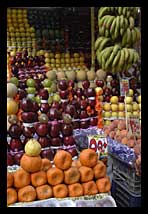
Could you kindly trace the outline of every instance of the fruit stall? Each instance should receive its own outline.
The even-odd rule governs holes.
[[[137,7],[75,7],[23,8],[7,8],[7,206],[38,207],[141,207],[141,202],[141,22],[141,9]]]

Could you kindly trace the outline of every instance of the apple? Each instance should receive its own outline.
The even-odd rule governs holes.
[[[57,101],[53,101],[51,107],[53,108],[60,109],[60,103]]]
[[[65,113],[70,114],[71,117],[73,117],[74,113],[75,115],[76,110],[75,106],[70,104],[69,103],[66,107]]]
[[[84,89],[88,89],[90,85],[90,84],[89,80],[84,80],[83,82],[82,80],[82,85]]]
[[[37,135],[41,137],[45,137],[48,133],[48,130],[49,128],[47,123],[38,123],[36,129],[35,127]]]
[[[63,99],[68,99],[69,92],[67,91],[69,90],[63,90],[65,91],[61,90],[60,89],[59,94],[62,100]]]
[[[23,111],[28,112],[32,111],[33,107],[33,103],[31,99],[27,98],[23,98],[20,103],[20,107]]]
[[[54,137],[56,138],[51,138],[51,146],[62,146],[62,139],[59,137]]]
[[[135,102],[133,102],[132,107],[133,111],[138,111],[139,109],[139,104]]]
[[[7,166],[10,166],[14,165],[15,162],[14,157],[9,153],[11,152],[7,152]]]
[[[48,135],[48,137],[46,136],[44,137],[40,137],[37,139],[41,146],[43,148],[51,146],[51,139]]]
[[[23,145],[20,139],[15,138],[11,138],[10,143],[10,148],[13,152],[17,152],[23,149]]]
[[[127,113],[127,117],[131,117],[132,116],[132,112],[128,111]]]
[[[95,89],[93,88],[89,88],[85,91],[87,91],[86,96],[87,97],[95,97],[96,93],[95,94]]]
[[[50,130],[49,134],[50,132],[50,136],[54,138],[59,136],[61,128],[59,122],[57,121],[53,121],[51,124]]]
[[[104,123],[105,126],[109,126],[111,124],[111,120],[105,120]]]
[[[91,127],[92,126],[97,126],[98,122],[98,118],[96,117],[91,117],[89,121]]]
[[[124,96],[119,96],[118,98],[118,102],[122,103],[121,102],[123,103],[124,101]]]
[[[134,94],[134,90],[133,89],[129,89],[128,94],[127,92],[127,96],[132,97]]]
[[[22,112],[21,114],[21,118],[23,122],[27,123],[31,123],[39,121],[38,120],[38,114],[34,112]]]
[[[50,80],[46,78],[46,79],[43,80],[42,83],[43,86],[46,87],[50,88],[52,84],[51,80]]]
[[[48,103],[41,103],[40,107],[40,111],[43,113],[47,113],[48,112],[50,108]]]
[[[23,126],[23,133],[22,133],[25,137],[30,138],[32,138],[34,136],[35,132],[35,128],[33,127],[27,127]]]
[[[80,127],[80,122],[79,121],[75,121],[75,119],[72,123],[73,129],[79,129]]]
[[[24,89],[20,89],[18,90],[19,100],[23,100],[21,99],[26,98],[27,94],[25,90]]]
[[[15,164],[16,164],[20,166],[20,161],[24,153],[24,151],[18,151],[14,156]]]
[[[141,96],[140,94],[137,98],[138,103],[142,104],[141,103]]]
[[[64,124],[63,122],[62,127],[62,129],[61,129],[63,136],[68,136],[72,135],[73,131],[73,127],[72,124]]]
[[[98,99],[99,99],[99,101],[103,102],[104,98],[103,95],[100,95]]]
[[[139,112],[135,110],[135,111],[132,112],[132,115],[135,117],[139,117]]]
[[[130,104],[126,104],[126,108],[128,112],[132,112],[132,105]]]
[[[10,136],[10,137],[15,138],[19,138],[20,137],[22,133],[22,129],[21,128],[18,124],[14,124],[10,125],[8,132]]]
[[[104,95],[103,100],[108,103],[110,103],[110,101],[111,95]]]
[[[29,87],[35,87],[35,80],[31,78],[29,78],[28,80],[27,78],[26,85]]]
[[[113,88],[117,87],[119,85],[119,81],[115,79],[112,79],[110,82],[110,83],[112,87]]]
[[[63,138],[63,142],[65,146],[71,146],[75,144],[75,140],[73,136],[71,135],[72,136],[67,136]]]
[[[67,149],[67,151],[72,155],[70,156],[74,157],[78,155],[78,153],[76,149],[77,148],[70,148],[72,149]]]
[[[125,103],[127,104],[131,104],[133,101],[133,97],[126,96],[125,99]]]
[[[118,116],[118,112],[112,112],[111,115],[111,117],[113,117],[117,118]]]
[[[139,103],[139,109],[141,112],[141,103]]]
[[[28,94],[35,94],[36,92],[36,88],[34,87],[28,87],[26,90]]]
[[[49,96],[48,91],[45,89],[40,89],[38,95],[40,96],[41,100],[48,100]]]
[[[42,158],[46,158],[50,160],[50,161],[54,161],[53,160],[55,154],[54,150],[50,149],[44,149],[46,150],[42,150],[40,154]]]
[[[58,88],[63,91],[67,90],[68,88],[68,84],[67,80],[63,79],[61,80],[59,80],[58,83]]]
[[[103,106],[103,110],[106,111],[110,111],[111,110],[111,106],[110,103],[105,103]]]
[[[73,89],[75,84],[74,80],[68,80],[68,86],[72,88]]]
[[[118,104],[111,104],[111,109],[113,112],[117,112],[118,110]]]
[[[85,99],[81,100],[80,101],[80,109],[84,110],[85,109],[86,109],[88,104],[86,99],[84,100]]]
[[[72,123],[72,119],[71,115],[67,113],[63,113],[62,116],[63,122],[66,124],[71,124]]]
[[[79,118],[82,119],[89,118],[89,115],[88,115],[86,110],[82,110],[81,112],[80,110]]]
[[[84,120],[86,121],[80,121],[80,128],[85,129],[89,128],[89,120]]]
[[[111,89],[110,89],[107,87],[106,86],[103,90],[103,94],[106,95],[111,95]]]
[[[98,80],[97,78],[96,83],[97,87],[99,87],[103,88],[104,84],[104,81],[102,80]]]
[[[59,119],[60,113],[58,109],[53,107],[51,107],[49,111],[48,118],[49,116],[49,120],[55,120]]]
[[[105,118],[110,118],[112,115],[110,111],[105,111],[103,115],[104,115]]]
[[[82,88],[78,88],[77,87],[76,92],[77,97],[81,97],[80,98],[83,96],[83,92]],[[86,89],[83,91],[87,93],[87,90],[89,89]]]
[[[123,118],[125,117],[125,112],[123,111],[119,111],[118,113],[118,117]]]
[[[53,98],[53,101],[60,102],[61,99],[59,94],[55,93],[52,98]]]
[[[112,95],[115,96],[119,96],[119,90],[116,88],[112,88],[111,91]]]
[[[120,111],[124,111],[125,109],[125,104],[123,103],[119,103],[118,106],[118,110]]]
[[[117,96],[113,96],[110,98],[110,102],[113,104],[117,104],[118,102],[118,97]]]

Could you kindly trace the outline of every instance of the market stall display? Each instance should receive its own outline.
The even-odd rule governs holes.
[[[140,8],[136,7],[109,7],[91,8],[91,18],[90,14],[90,8],[74,8],[66,8],[40,9],[34,8],[8,8],[7,13],[8,26],[7,31],[7,171],[7,199],[8,206],[68,206],[79,207],[83,206],[100,207],[116,206],[140,206],[141,194],[141,83],[140,53],[139,49],[141,36],[138,17]],[[126,202],[122,201],[124,194],[129,196]],[[108,168],[112,168],[112,175],[108,174]],[[109,162],[107,162],[109,157],[113,165]],[[117,195],[119,189],[122,193]],[[94,35],[96,39],[93,45]]]

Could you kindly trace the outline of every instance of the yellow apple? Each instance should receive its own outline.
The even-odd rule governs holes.
[[[84,62],[84,60],[85,60],[83,56],[82,55],[79,59],[80,62]]]
[[[70,58],[70,62],[73,63],[74,63],[74,58]]]
[[[123,111],[119,111],[118,114],[119,119],[120,117],[123,118],[125,117],[125,112]]]
[[[139,109],[139,104],[135,102],[134,102],[132,106],[133,110],[134,111],[140,110]]]
[[[127,96],[128,96],[132,97],[134,93],[133,89],[129,89],[128,94],[127,92]]]
[[[65,59],[63,58],[61,58],[61,64],[64,64],[65,63]]]
[[[128,112],[132,112],[132,105],[130,104],[126,104],[127,113]]]
[[[70,53],[66,53],[64,54],[65,58],[70,58]]]
[[[111,117],[113,117],[117,118],[118,116],[118,112],[112,112],[111,115]]]
[[[132,112],[127,112],[127,117],[132,117]]]
[[[104,123],[104,125],[108,125],[107,126],[111,124],[111,120],[105,120]]]
[[[101,95],[103,94],[103,89],[100,87],[96,87],[95,90],[97,94],[98,92],[100,96]]]
[[[111,110],[111,106],[110,103],[105,103],[103,106],[103,110],[106,111],[110,111]]]
[[[132,113],[133,117],[139,117],[139,112],[137,111],[133,111]]]
[[[56,53],[55,56],[56,59],[60,59],[61,58],[61,54],[60,53]]]
[[[131,104],[133,102],[133,98],[128,96],[126,96],[125,99],[125,103],[127,104]]]
[[[50,63],[50,59],[49,58],[45,58],[45,63]]]
[[[79,58],[80,57],[79,53],[75,53],[73,55],[75,58]]]
[[[118,110],[118,104],[111,104],[111,109],[113,112],[117,112]]]
[[[56,58],[55,60],[56,64],[60,64],[60,58]]]
[[[45,58],[50,58],[50,56],[48,52],[44,52],[46,53],[44,54]]]
[[[113,96],[110,98],[110,102],[113,104],[117,104],[118,102],[118,97],[117,96]]]
[[[100,94],[99,99],[102,103],[103,99],[103,96],[101,95]]]
[[[118,106],[119,111],[121,111],[121,112],[125,110],[125,104],[123,103],[119,103]]]
[[[54,53],[50,52],[52,53],[49,53],[50,58],[54,58]]]
[[[141,112],[141,103],[139,103],[139,109]]]
[[[141,96],[140,94],[137,98],[138,103],[141,103]]]
[[[51,58],[51,62],[52,64],[55,63],[55,59],[53,58]]]
[[[104,111],[104,117],[106,118],[110,118],[111,116],[112,115],[110,111]]]

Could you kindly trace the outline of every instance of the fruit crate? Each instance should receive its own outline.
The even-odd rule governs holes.
[[[141,207],[141,195],[137,195],[133,193],[132,193],[127,189],[122,184],[118,182],[113,180],[112,182],[111,193],[111,194],[115,201],[117,205],[117,207]]]
[[[131,192],[138,195],[139,194],[141,194],[141,177],[136,175],[136,171],[134,166],[131,166],[126,163],[125,163],[117,158],[118,157],[112,156],[112,161],[113,179],[116,181],[120,182],[126,188]]]

